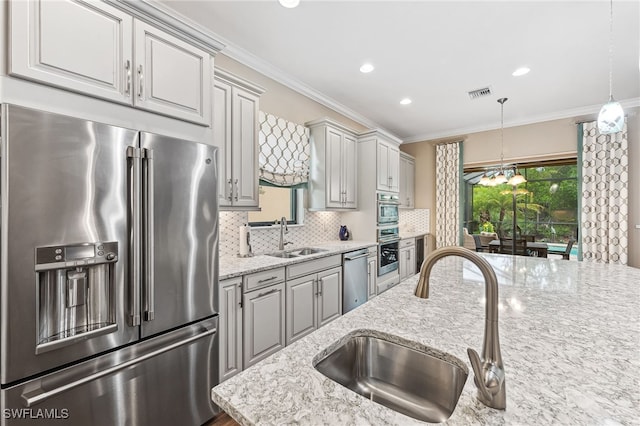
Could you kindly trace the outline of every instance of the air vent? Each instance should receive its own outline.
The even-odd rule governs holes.
[[[489,87],[485,87],[483,88],[482,88],[471,91],[468,92],[470,99],[472,100],[491,95],[491,88]]]

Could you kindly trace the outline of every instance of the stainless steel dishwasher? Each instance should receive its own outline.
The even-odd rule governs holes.
[[[368,280],[367,265],[368,249],[363,249],[343,254],[343,314],[348,312],[367,301],[368,293]]]

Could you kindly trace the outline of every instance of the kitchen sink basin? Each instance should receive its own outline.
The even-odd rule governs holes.
[[[317,370],[334,381],[363,396],[388,408],[419,420],[429,422],[442,422],[447,420],[454,411],[468,375],[468,368],[457,358],[443,352],[411,342],[406,342],[417,348],[406,346],[387,340],[377,332],[375,336],[358,331],[346,337],[345,341],[332,352],[315,364]]]
[[[309,255],[319,253],[326,251],[325,249],[309,248],[305,248],[297,250],[291,251],[299,255]]]
[[[295,258],[299,256],[289,252],[276,252],[274,253],[268,253],[267,255],[272,257],[285,258]]]

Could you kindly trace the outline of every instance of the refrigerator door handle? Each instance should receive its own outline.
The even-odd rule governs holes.
[[[144,321],[154,321],[154,221],[154,178],[153,155],[153,150],[145,148],[143,151],[143,156],[144,180],[143,184],[144,214],[144,263],[144,299],[143,303],[144,309]]]
[[[143,355],[132,359],[121,364],[111,367],[69,383],[67,383],[54,389],[47,391],[41,388],[36,389],[22,394],[22,399],[25,401],[26,407],[31,407],[40,403],[50,398],[82,385],[99,379],[157,356],[205,337],[216,333],[218,328],[214,327],[201,333],[179,341]]]
[[[131,218],[130,243],[129,250],[130,254],[129,259],[129,289],[130,293],[129,300],[129,323],[132,327],[141,325],[140,304],[140,254],[141,240],[140,207],[140,164],[141,152],[139,148],[128,146],[126,155],[130,160],[129,177],[129,206]]]

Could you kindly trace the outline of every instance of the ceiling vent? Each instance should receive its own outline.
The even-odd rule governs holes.
[[[489,86],[471,91],[468,92],[470,99],[472,100],[491,95],[491,89]]]

